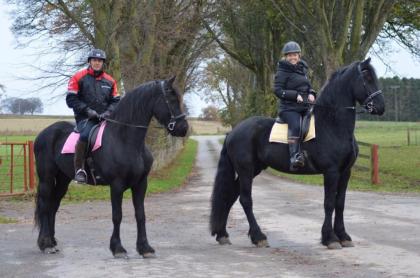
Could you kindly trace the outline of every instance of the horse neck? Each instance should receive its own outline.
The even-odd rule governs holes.
[[[353,88],[352,84],[354,81],[351,75],[351,72],[340,76],[326,84],[316,102],[315,113],[317,120],[319,126],[326,129],[337,131],[340,132],[334,132],[334,136],[348,136],[348,134],[354,134],[356,114],[354,109],[348,109],[345,107],[355,107],[356,103],[355,99],[353,96]]]
[[[129,126],[131,125],[148,127],[153,116],[153,109],[158,98],[158,94],[154,92],[155,90],[150,89],[141,92],[135,91],[129,92],[126,94],[137,94],[130,96],[126,95],[128,99],[122,99],[113,116],[113,120],[114,120],[123,124],[111,123],[111,128],[120,139],[126,142],[131,142],[139,146],[143,146],[148,128]]]

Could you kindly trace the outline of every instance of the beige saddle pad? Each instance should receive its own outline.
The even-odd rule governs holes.
[[[275,122],[272,128],[269,139],[269,142],[283,143],[287,144],[289,142],[287,141],[288,135],[288,124],[286,123],[279,123]],[[303,141],[305,142],[315,138],[315,122],[314,117],[312,114],[310,121],[309,129]]]

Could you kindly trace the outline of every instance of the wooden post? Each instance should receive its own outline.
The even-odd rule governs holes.
[[[27,152],[26,150],[27,144],[22,144],[23,150],[23,157],[24,163],[23,161],[24,175],[24,192],[27,192],[28,188],[28,182],[27,175],[28,177],[27,164]]]
[[[374,184],[378,184],[380,183],[379,176],[379,169],[378,150],[378,145],[374,144],[373,144],[371,148],[371,183]]]
[[[10,145],[11,149],[10,164],[10,193],[13,193],[13,174],[14,164],[13,166],[14,162],[14,146],[12,142]]]
[[[408,147],[410,144],[410,130],[411,129],[407,128],[407,139]]]
[[[35,173],[34,168],[35,164],[34,153],[33,141],[27,141],[28,145],[29,161],[29,182],[30,190],[33,191],[34,191],[35,187]]]

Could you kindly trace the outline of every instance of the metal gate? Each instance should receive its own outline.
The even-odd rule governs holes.
[[[34,192],[35,186],[34,158],[33,147],[33,141],[28,141],[24,143],[5,142],[5,143],[0,142],[0,196],[8,196],[24,194],[30,192]]]

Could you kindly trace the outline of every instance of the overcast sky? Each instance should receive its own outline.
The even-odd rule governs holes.
[[[40,97],[44,104],[44,114],[51,115],[72,115],[72,110],[67,107],[65,101],[65,97],[57,95],[66,93],[66,86],[64,85],[52,95],[51,90],[35,91],[42,85],[36,82],[21,80],[21,77],[29,77],[35,75],[34,70],[26,64],[32,64],[38,66],[46,65],[52,57],[37,57],[33,55],[37,50],[33,48],[16,49],[16,41],[10,30],[11,21],[8,12],[11,9],[1,0],[0,1],[0,84],[6,85],[6,93],[8,97]],[[409,53],[394,43],[393,46],[394,51],[384,58],[388,64],[392,66],[392,71],[387,70],[383,63],[377,58],[372,55],[372,62],[376,70],[379,77],[392,77],[392,76],[420,78],[420,66],[419,62],[415,62]],[[185,96],[188,105],[192,116],[196,116],[201,113],[201,109],[207,105],[195,94],[191,93]]]

